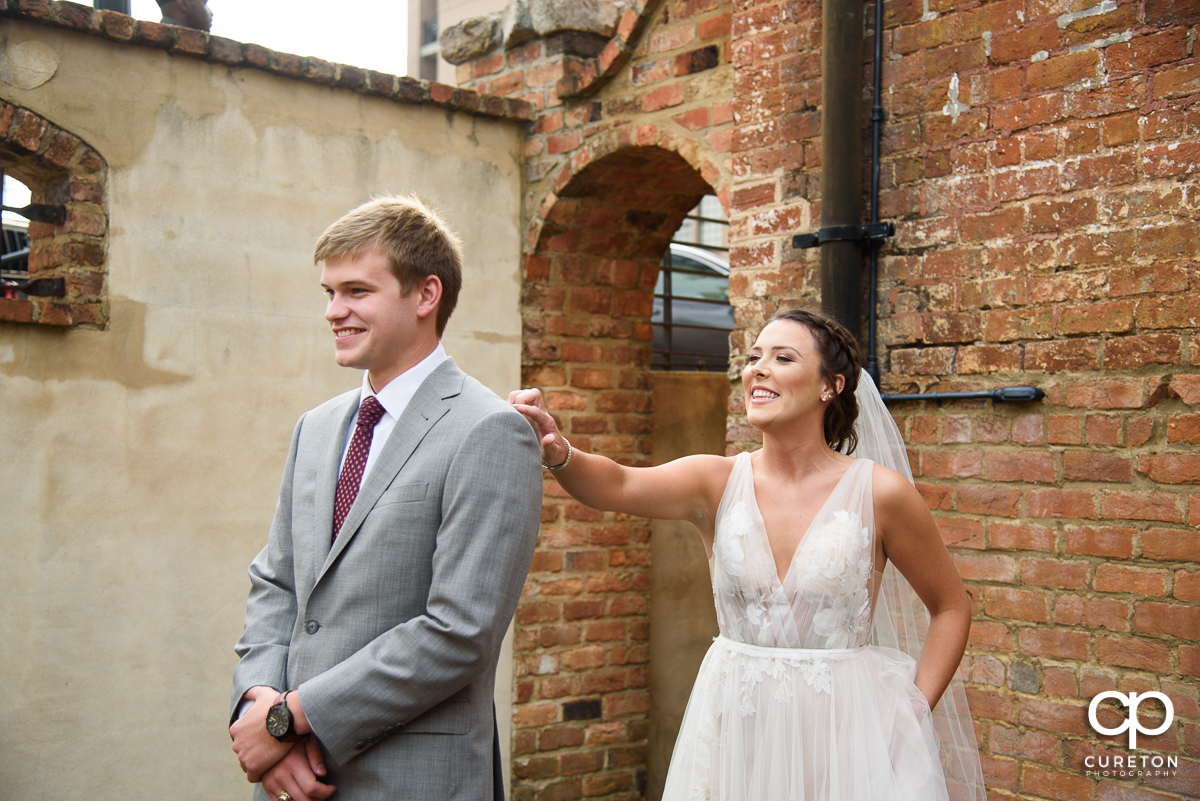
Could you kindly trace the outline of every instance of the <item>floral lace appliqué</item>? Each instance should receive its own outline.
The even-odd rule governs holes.
[[[717,547],[725,573],[738,579],[746,576],[745,559],[745,537],[753,531],[753,520],[746,502],[741,500],[731,508],[727,517],[728,523],[726,531],[720,533],[724,536],[719,536]]]
[[[797,588],[812,602],[822,605],[812,618],[813,632],[826,639],[824,648],[845,648],[863,644],[869,632],[871,606],[867,587],[871,572],[870,530],[863,526],[859,515],[843,510],[837,510],[830,521],[809,535],[813,538]]]
[[[756,716],[757,710],[754,700],[754,688],[763,681],[765,675],[775,681],[776,687],[773,698],[776,702],[785,703],[795,695],[789,684],[792,675],[798,675],[807,685],[820,692],[831,695],[832,683],[832,671],[828,661],[817,657],[806,659],[754,657],[743,655],[737,657],[742,673],[739,711],[743,718]],[[789,672],[788,668],[796,669]]]

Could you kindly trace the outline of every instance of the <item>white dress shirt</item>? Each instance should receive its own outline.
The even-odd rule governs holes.
[[[359,404],[369,396],[374,395],[385,411],[374,428],[371,445],[363,473],[364,481],[399,418],[420,386],[448,356],[439,342],[433,351],[420,362],[391,381],[377,392],[371,386],[368,373],[364,372]],[[347,455],[357,422],[357,411],[348,425],[339,473]]]

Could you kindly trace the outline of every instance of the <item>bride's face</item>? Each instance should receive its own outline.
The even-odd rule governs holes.
[[[805,325],[780,319],[770,324],[763,329],[750,352],[742,376],[749,422],[762,431],[784,423],[790,427],[805,419],[815,419],[818,433],[833,390],[829,382],[820,376],[820,359],[813,337]]]

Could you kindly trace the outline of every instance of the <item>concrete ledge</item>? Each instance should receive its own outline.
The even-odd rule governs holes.
[[[534,117],[534,105],[522,100],[484,95],[477,92],[413,78],[385,74],[348,65],[331,63],[315,57],[304,57],[274,51],[255,44],[247,44],[192,29],[135,19],[113,11],[99,10],[75,3],[46,0],[0,0],[0,17],[20,18],[54,27],[70,29],[116,42],[159,49],[228,66],[259,70],[294,79],[389,99],[402,103],[435,105],[487,117],[528,121]]]

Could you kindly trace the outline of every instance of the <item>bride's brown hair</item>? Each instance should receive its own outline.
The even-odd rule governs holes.
[[[820,358],[819,368],[822,377],[829,381],[835,392],[834,397],[827,408],[824,417],[824,437],[830,447],[851,455],[859,442],[853,427],[859,412],[855,391],[857,387],[861,362],[860,348],[854,336],[839,322],[817,307],[783,309],[775,313],[767,324],[779,321],[790,321],[804,326],[813,337],[816,350]],[[841,392],[837,392],[836,375],[844,376],[844,384]]]

